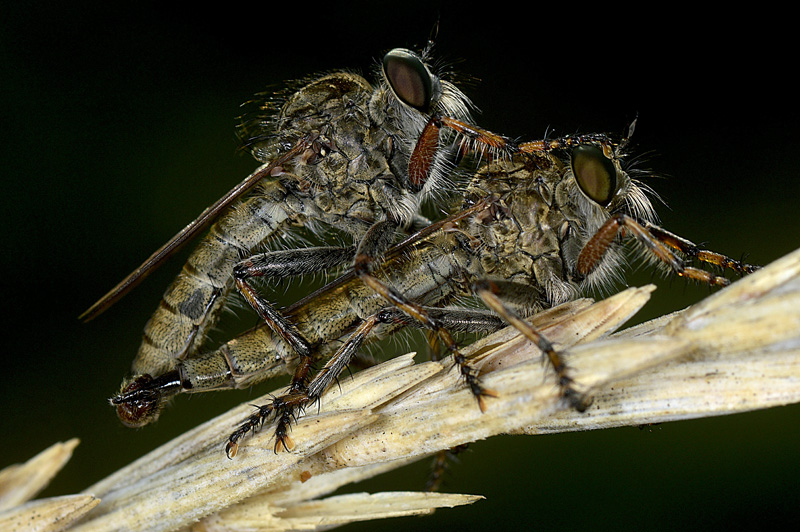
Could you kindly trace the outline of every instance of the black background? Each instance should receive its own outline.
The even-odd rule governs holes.
[[[520,9],[490,4],[469,8],[432,3],[385,6],[241,3],[178,10],[142,3],[121,9],[105,3],[5,8],[0,36],[2,164],[4,355],[0,393],[1,465],[23,461],[54,442],[78,436],[82,441],[70,463],[44,495],[75,493],[178,434],[269,388],[177,400],[156,425],[136,432],[122,428],[104,400],[115,391],[136,350],[143,325],[181,261],[174,260],[104,316],[85,326],[76,316],[256,165],[238,152],[233,128],[240,104],[269,85],[331,69],[354,68],[368,74],[385,51],[398,46],[419,48],[438,18],[437,54],[474,79],[465,89],[482,111],[479,124],[514,137],[538,139],[546,132],[604,131],[619,133],[638,115],[635,141],[648,166],[666,178],[649,182],[669,204],[658,209],[665,227],[716,250],[764,265],[797,247],[799,238],[795,67],[797,47],[780,21],[722,12],[703,17],[687,11],[647,12],[528,5]],[[633,428],[532,438],[505,437],[474,444],[447,480],[444,490],[488,496],[471,507],[437,512],[432,518],[387,520],[381,527],[481,530],[528,524],[538,529],[663,529],[798,524],[800,496],[799,410],[796,406],[723,418],[667,424],[642,431]],[[641,317],[650,317],[685,306],[708,294],[708,289],[657,278],[659,289]],[[425,463],[351,488],[360,491],[419,489],[425,483]],[[629,276],[631,285],[651,282],[650,271]]]

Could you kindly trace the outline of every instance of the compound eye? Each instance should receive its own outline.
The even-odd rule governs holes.
[[[571,163],[573,173],[580,189],[586,197],[603,207],[609,204],[617,191],[617,177],[616,168],[612,160],[605,156],[602,150],[595,146],[584,145],[576,147],[572,152]]]
[[[400,101],[422,112],[428,112],[433,95],[433,83],[431,74],[418,55],[408,50],[398,48],[387,53],[383,60],[383,72],[394,93]]]

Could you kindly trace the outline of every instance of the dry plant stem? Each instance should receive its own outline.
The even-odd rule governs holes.
[[[69,459],[78,443],[77,438],[67,442],[57,443],[23,464],[12,465],[0,471],[0,530],[7,532],[23,531],[54,532],[66,529],[69,525],[99,503],[98,499],[90,495],[72,495],[27,502],[48,484]]]
[[[236,505],[204,520],[191,529],[198,532],[230,531],[233,523],[234,529],[245,530],[312,530],[320,528],[328,528],[358,521],[392,517],[429,514],[436,508],[449,507],[472,503],[483,498],[479,496],[420,492],[386,492],[374,494],[359,493],[332,497],[325,499],[297,503],[286,509],[277,507],[266,501],[260,502],[250,501],[246,504]]]
[[[665,338],[685,342],[682,356],[633,378],[621,380],[595,394],[593,407],[583,416],[564,410],[551,417],[547,423],[518,431],[531,434],[605,428],[642,423],[654,423],[734,413],[800,402],[800,251],[795,251],[761,271],[745,278],[679,314],[657,320],[655,331],[652,323],[619,333],[614,337],[627,340],[644,334],[655,343]]]
[[[24,463],[8,466],[0,472],[0,511],[9,509],[29,500],[48,485],[50,481],[66,463],[72,455],[73,451],[79,442],[76,438],[66,442],[55,444]]]
[[[417,512],[438,506],[472,502],[468,495],[449,500],[398,493],[358,496],[306,502],[330,493],[345,483],[372,476],[440,450],[501,433],[541,433],[630,425],[743,411],[800,401],[800,250],[721,291],[692,308],[610,337],[606,336],[646,302],[652,287],[630,289],[591,306],[584,299],[537,316],[533,321],[564,353],[578,385],[595,400],[584,415],[565,408],[549,370],[542,365],[539,352],[513,331],[504,330],[465,350],[482,370],[482,383],[500,395],[487,401],[488,411],[482,414],[449,361],[414,364],[411,355],[397,357],[346,379],[323,396],[320,413],[312,409],[293,427],[294,452],[274,454],[271,427],[267,426],[254,437],[245,439],[236,460],[226,460],[223,448],[227,435],[253,408],[245,404],[195,429],[86,490],[104,500],[76,530],[174,530],[189,527],[199,530],[231,529],[282,530],[298,527],[325,527],[357,519]]]
[[[90,495],[79,495],[58,496],[39,500],[31,501],[13,509],[0,513],[0,530],[7,532],[57,532],[68,529],[71,524],[97,505],[101,501]]]
[[[324,475],[348,465],[348,452],[340,456],[331,446],[339,440],[349,441],[355,434],[387,417],[383,412],[389,405],[406,409],[419,402],[410,391],[421,386],[434,395],[434,402],[424,401],[424,408],[434,410],[441,406],[464,413],[473,420],[482,416],[472,397],[459,381],[450,361],[414,365],[411,356],[406,355],[357,374],[351,379],[345,379],[322,398],[320,414],[310,412],[293,427],[292,437],[298,445],[292,453],[273,453],[272,433],[269,427],[247,441],[234,461],[219,455],[228,434],[252,409],[247,404],[203,425],[159,449],[87,490],[103,499],[103,503],[93,513],[93,519],[84,523],[78,530],[106,530],[121,525],[127,529],[172,530],[223,509],[238,501],[266,490],[278,493],[300,484],[301,474],[312,475],[307,484],[318,483],[317,494],[328,493],[340,485],[338,474]],[[629,291],[603,303],[608,309],[599,321],[591,306],[578,313],[588,323],[583,328],[585,335],[594,335],[620,324],[646,301],[651,288]],[[392,430],[393,436],[381,439],[378,449],[385,449],[387,453],[362,462],[365,471],[392,461],[402,462],[437,451],[435,440],[416,446],[413,453],[397,452],[408,444],[421,443],[423,439],[413,434],[404,435],[405,430],[430,430],[437,425],[422,427],[399,427]],[[533,385],[533,394],[543,397],[547,413],[555,408],[557,393],[535,353],[531,382],[519,384],[522,389]],[[543,329],[555,337],[560,323],[576,321],[576,315],[560,310],[539,317],[545,323],[555,315],[562,320]],[[574,326],[560,325],[567,343],[576,341]],[[575,308],[587,307],[586,300],[570,304]],[[428,425],[424,418],[416,417],[417,425]],[[616,322],[604,316],[617,314]],[[477,437],[466,433],[466,439],[473,440]],[[402,425],[403,420],[388,414]],[[478,438],[491,435],[486,430]],[[505,402],[512,399],[510,390]],[[598,322],[606,324],[598,330]]]

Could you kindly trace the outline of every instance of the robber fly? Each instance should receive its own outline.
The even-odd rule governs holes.
[[[624,261],[619,236],[633,237],[647,253],[679,275],[717,286],[729,284],[727,278],[687,265],[684,259],[695,259],[747,274],[756,268],[703,249],[654,225],[654,210],[642,187],[623,170],[621,159],[625,141],[615,145],[600,134],[520,145],[512,158],[501,158],[484,165],[466,189],[464,210],[417,233],[388,252],[381,261],[357,260],[354,270],[284,311],[315,351],[311,360],[328,360],[318,372],[270,329],[263,326],[211,352],[181,361],[176,369],[158,377],[138,380],[111,402],[143,416],[175,393],[244,387],[296,366],[289,390],[255,412],[232,434],[226,447],[229,458],[236,454],[241,438],[273,417],[277,418],[275,449],[293,447],[287,429],[306,404],[317,400],[350,362],[363,343],[410,325],[431,330],[449,351],[460,374],[483,410],[495,392],[482,387],[479,374],[460,352],[450,332],[492,331],[510,323],[539,347],[554,370],[562,397],[579,409],[587,403],[574,385],[567,365],[551,343],[524,320],[542,309],[576,298],[582,290],[609,282]],[[478,296],[490,311],[456,305],[463,296]]]
[[[316,79],[292,93],[281,105],[269,100],[263,107],[264,114],[248,120],[242,128],[250,151],[263,165],[182,231],[81,316],[90,320],[128,292],[162,261],[221,214],[164,295],[162,301],[146,325],[142,342],[132,365],[133,381],[142,375],[162,375],[198,351],[209,328],[214,325],[234,285],[259,315],[298,353],[310,356],[311,349],[304,336],[251,287],[252,276],[285,277],[329,270],[352,262],[359,246],[378,256],[392,244],[396,230],[430,223],[418,214],[423,199],[448,189],[446,181],[451,164],[464,153],[464,140],[491,147],[496,137],[470,126],[469,100],[455,85],[434,75],[427,64],[430,46],[420,55],[405,49],[394,49],[385,55],[376,86],[349,72],[338,72]],[[279,238],[297,239],[300,226],[317,235],[332,230],[351,236],[357,245],[348,247],[281,249],[261,257],[257,267],[239,268],[236,264]],[[124,409],[117,410],[126,425],[139,426],[156,419],[158,411],[150,411],[150,417],[128,416]],[[440,133],[441,128],[457,132],[448,144]]]

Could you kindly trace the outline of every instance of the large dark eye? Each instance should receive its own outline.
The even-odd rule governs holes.
[[[432,76],[419,56],[406,49],[394,49],[385,55],[383,62],[383,70],[385,76],[396,96],[404,103],[423,112],[429,112],[433,91],[433,85]]]
[[[617,178],[615,164],[605,156],[602,150],[595,146],[583,145],[575,148],[572,152],[572,158],[571,162],[573,173],[580,189],[591,200],[604,207],[608,205],[617,191]]]

